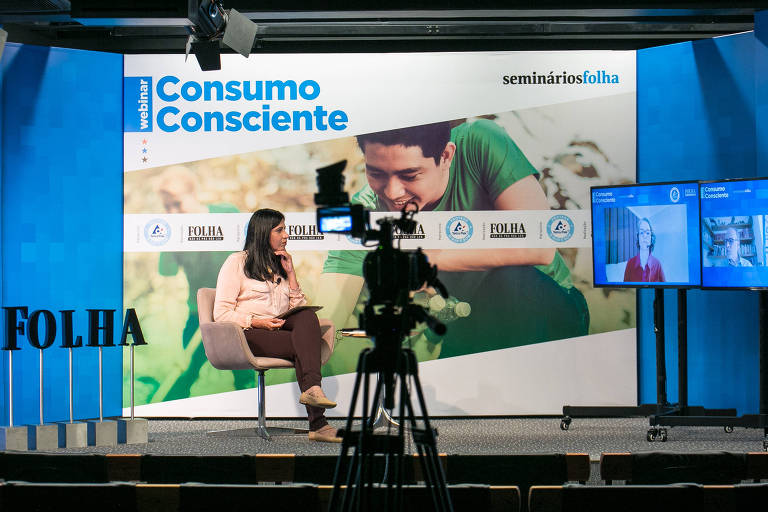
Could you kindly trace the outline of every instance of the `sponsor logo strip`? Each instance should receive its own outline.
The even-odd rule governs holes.
[[[417,215],[418,224],[415,233],[404,233],[397,230],[393,234],[396,246],[406,249],[466,249],[565,247],[591,247],[591,226],[589,210],[570,210],[565,211],[486,211],[464,212],[422,212]],[[237,251],[243,248],[250,213],[222,213],[218,214],[125,214],[124,247],[125,252],[200,251]],[[295,251],[357,250],[363,249],[359,241],[343,234],[323,234],[317,229],[314,212],[287,212],[286,225],[289,236],[289,250]],[[376,212],[371,214],[371,223],[375,226],[375,220],[388,214]]]

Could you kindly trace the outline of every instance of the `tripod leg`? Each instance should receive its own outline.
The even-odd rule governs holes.
[[[361,352],[358,360],[357,371],[350,406],[350,411],[348,415],[340,453],[336,464],[330,501],[329,510],[346,510],[348,503],[349,496],[354,491],[349,486],[351,478],[357,464],[356,458],[357,454],[353,453],[352,460],[348,461],[349,465],[348,470],[347,487],[343,494],[343,500],[339,509],[339,497],[341,493],[341,473],[344,462],[348,460],[347,454],[350,447],[353,418],[360,388],[361,380],[367,366],[367,356],[371,349],[366,349]]]
[[[366,372],[363,390],[362,403],[362,413],[360,432],[356,452],[359,463],[356,473],[356,477],[354,482],[348,482],[349,488],[355,487],[355,510],[370,509],[370,503],[372,483],[372,454],[368,444],[368,440],[367,436],[370,429],[369,403],[370,391],[370,375],[368,372],[369,367],[366,364]],[[380,384],[377,379],[376,389],[378,393]]]
[[[429,442],[434,443],[434,439],[428,432],[417,429],[416,421],[412,405],[410,399],[406,396],[408,415],[408,419],[411,425],[411,431],[414,436],[414,441],[423,475],[425,484],[429,489],[431,494],[435,510],[452,510],[450,499],[447,493],[444,477],[438,471],[439,458],[435,457],[436,450],[429,450]]]
[[[423,417],[424,429],[421,433],[415,430],[416,423],[410,396],[406,394],[407,406],[414,436],[414,442],[417,446],[425,477],[425,482],[430,488],[436,510],[452,511],[453,509],[444,474],[437,453],[435,433],[431,426],[418,374],[417,362],[414,354],[411,350],[403,349],[405,373],[413,376],[413,386],[416,390],[419,403]]]
[[[370,382],[366,358],[363,362],[364,370],[362,409],[362,425],[354,449],[352,461],[349,468],[347,482],[347,490],[344,501],[347,505],[343,510],[362,510],[362,500],[368,493],[366,491],[366,471],[371,462],[367,460],[365,437],[365,430],[364,426],[367,420],[368,400]]]
[[[435,510],[453,512],[452,505],[436,448],[436,434],[430,425],[423,394],[417,374],[417,363],[412,352],[408,350],[398,351],[396,362],[390,359],[390,352],[382,361],[381,354],[374,350],[361,353],[347,428],[342,445],[342,451],[337,462],[329,511],[371,510],[374,505],[381,505],[390,510],[402,510],[404,503],[402,484],[405,471],[404,437],[406,433],[406,417],[410,424],[410,431],[417,449],[426,484],[429,488]],[[370,419],[375,413],[378,403],[369,404],[370,376],[372,372],[393,371],[388,370],[393,363],[397,366],[396,375],[401,379],[398,435],[374,436]],[[387,476],[382,502],[376,503],[374,493],[377,487],[373,483],[375,453],[384,453],[392,469],[393,477]],[[362,383],[363,397],[362,422],[356,443],[351,432],[352,419]],[[413,380],[426,429],[418,429],[407,380],[410,375]],[[375,388],[376,396],[380,395],[382,386],[386,386],[389,394],[390,407],[394,408],[394,390],[391,386],[394,375],[390,374],[378,380]],[[340,481],[343,462],[353,446],[354,450],[347,471],[346,490],[342,493]]]
[[[410,462],[411,456],[405,452],[405,437],[406,431],[405,422],[406,407],[409,402],[409,391],[407,385],[407,372],[399,371],[400,385],[400,396],[399,413],[398,436],[402,444],[401,451],[397,460],[396,469],[396,490],[394,498],[397,510],[403,510],[404,506],[404,496],[402,488],[402,484],[405,472],[405,465],[406,455],[407,455]],[[411,424],[411,432],[413,432],[414,424]],[[403,367],[401,364],[401,371]]]
[[[374,489],[374,477],[375,451],[372,446],[369,446],[373,440],[373,424],[372,419],[376,413],[379,406],[379,401],[375,399],[370,403],[369,415],[363,417],[361,425],[361,436],[360,449],[363,462],[362,466],[363,470],[361,476],[363,480],[357,482],[362,484],[360,497],[364,502],[364,510],[371,510],[373,505],[372,500]],[[375,386],[373,396],[377,397],[381,395],[383,384],[383,380],[377,377]],[[369,395],[366,387],[364,399],[364,409],[368,404],[367,398]],[[384,510],[387,510],[386,505]]]

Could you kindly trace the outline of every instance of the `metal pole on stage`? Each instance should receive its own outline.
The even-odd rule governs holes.
[[[39,425],[43,425],[44,421],[43,417],[44,403],[44,360],[43,351],[41,348],[39,351]]]
[[[58,436],[58,424],[50,424],[46,425],[44,422],[44,350],[39,348],[39,424],[35,426],[29,425],[30,445],[32,444],[32,439],[34,438],[34,445],[29,448],[40,450],[51,450],[59,447]],[[32,433],[34,429],[34,436]]]
[[[117,420],[118,430],[118,442],[129,444],[142,444],[148,442],[148,421],[144,418],[135,418],[135,360],[134,343],[129,346],[130,372],[130,418],[122,418]]]
[[[71,346],[68,350],[68,379],[69,389],[69,423],[72,424],[74,416],[73,405],[73,354]]]
[[[667,438],[667,431],[659,426],[659,418],[676,410],[669,407],[666,384],[667,379],[666,374],[665,338],[664,288],[654,288],[653,315],[654,331],[656,335],[656,382],[657,388],[656,413],[649,417],[649,422],[651,426],[647,432],[646,438],[649,442],[657,440],[664,442]]]
[[[99,421],[103,423],[103,352],[103,347],[99,345],[98,350],[98,366],[99,388]]]
[[[43,351],[39,349],[40,355],[40,425],[44,424],[43,423],[43,384]]]
[[[9,383],[9,427],[13,428],[13,355],[12,357],[13,351],[9,349],[8,353]]]
[[[27,427],[14,427],[13,402],[13,350],[7,350],[8,354],[8,393],[9,415],[9,425],[0,427],[0,450],[9,450],[24,451],[29,449],[29,436]]]
[[[117,444],[118,440],[118,425],[116,421],[108,420],[105,421],[103,415],[103,348],[100,344],[98,347],[98,375],[99,397],[99,421],[88,421],[88,445],[95,446],[113,446]]]
[[[657,376],[656,380],[657,384],[657,414],[661,414],[664,408],[668,403],[667,399],[666,378],[665,339],[664,310],[664,291],[661,287],[654,290],[654,301],[653,305],[654,313],[654,331],[656,335],[656,358]]]
[[[134,398],[134,347],[133,343],[130,347],[130,412],[130,419],[133,420],[135,419],[134,414],[135,405]]]
[[[677,406],[665,412],[650,416],[649,421],[652,427],[648,430],[647,440],[652,441],[657,439],[663,441],[667,440],[666,429],[660,426],[710,426],[723,427],[726,433],[732,432],[735,425],[747,428],[764,428],[763,448],[768,451],[768,414],[736,416],[737,409],[714,409],[688,405],[687,338],[687,313],[686,290],[681,288],[678,292],[678,360],[679,402]],[[760,292],[760,322],[761,374],[765,367],[763,363],[763,317],[766,313],[765,296]],[[761,391],[766,383],[761,382]],[[768,396],[768,389],[764,395]],[[763,399],[761,393],[761,404]]]
[[[74,421],[74,390],[73,367],[73,347],[68,347],[68,374],[69,396],[69,422],[58,423],[58,444],[59,448],[79,448],[88,446],[88,427],[86,423]]]
[[[688,357],[687,352],[687,291],[679,288],[678,293],[678,391],[678,403],[679,413],[683,415],[687,414],[688,404],[688,366],[687,361]]]

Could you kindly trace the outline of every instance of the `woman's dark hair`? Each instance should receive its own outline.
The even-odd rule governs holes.
[[[244,248],[246,255],[244,266],[244,273],[248,278],[263,281],[272,280],[275,273],[287,279],[287,275],[281,264],[279,256],[275,255],[270,243],[271,231],[286,218],[281,212],[266,208],[255,211],[249,221]]]

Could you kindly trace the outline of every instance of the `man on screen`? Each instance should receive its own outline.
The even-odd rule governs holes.
[[[740,237],[738,232],[733,228],[731,227],[726,230],[724,239],[726,255],[727,266],[736,267],[751,267],[752,265],[749,261],[740,255]]]
[[[408,202],[415,202],[421,210],[453,211],[472,210],[550,210],[545,195],[537,180],[538,173],[503,129],[490,120],[479,120],[452,127],[448,122],[399,129],[358,136],[358,143],[365,158],[367,185],[353,196],[352,201],[377,211],[399,211]],[[584,335],[588,332],[589,314],[584,296],[572,284],[570,273],[561,256],[554,248],[426,250],[429,261],[439,267],[439,276],[454,298],[471,303],[471,315],[451,323],[439,353],[446,357]],[[320,297],[337,325],[343,325],[360,298],[363,287],[362,266],[366,251],[331,251],[325,263],[320,285]]]
[[[637,223],[636,246],[639,252],[628,261],[625,269],[624,282],[665,282],[665,277],[661,262],[651,254],[656,246],[656,237],[651,226],[650,221],[646,218],[641,218]]]

